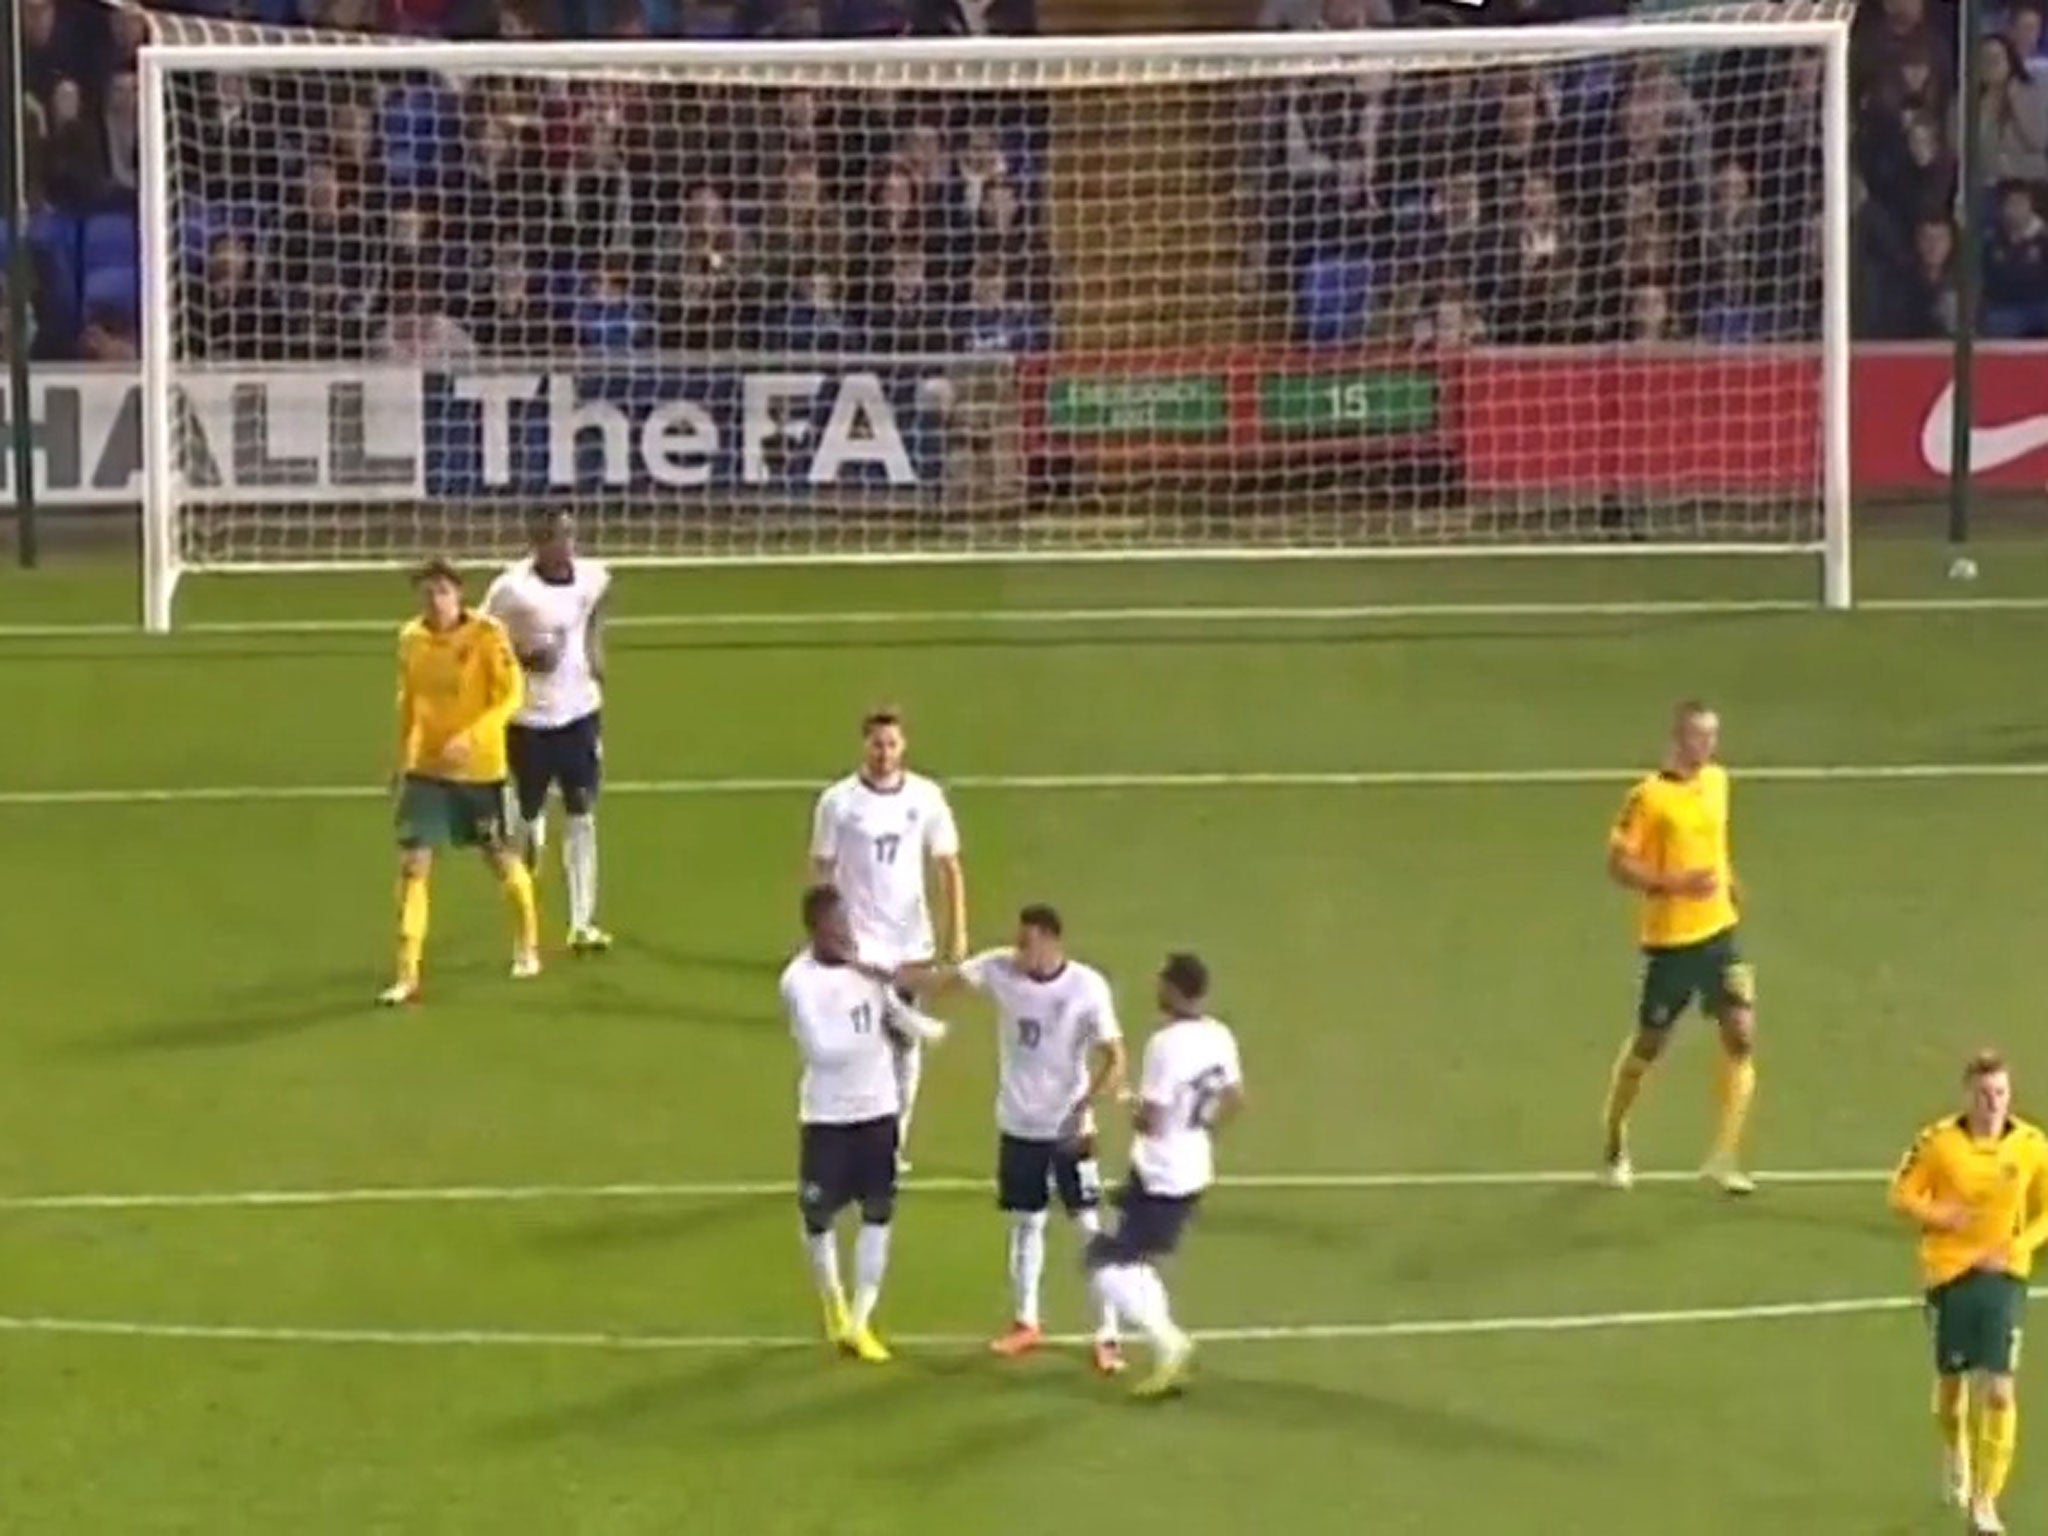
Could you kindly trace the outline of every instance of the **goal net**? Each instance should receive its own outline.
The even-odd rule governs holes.
[[[686,562],[1661,551],[1818,554],[1828,602],[1848,601],[1846,0],[1711,8],[1605,26],[889,43],[412,43],[162,36],[142,67],[146,622],[165,628],[181,574],[394,565],[431,550],[476,559],[513,552],[536,508],[573,508],[585,543],[616,561]]]

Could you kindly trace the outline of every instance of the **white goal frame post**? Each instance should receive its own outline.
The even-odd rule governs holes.
[[[462,42],[374,39],[213,23],[164,29],[139,53],[141,294],[142,618],[150,633],[171,630],[180,578],[192,572],[256,574],[400,568],[424,550],[221,563],[190,559],[181,545],[177,367],[172,310],[180,254],[172,187],[174,143],[168,116],[173,78],[194,73],[266,73],[598,76],[724,86],[954,92],[1010,88],[1046,93],[1152,85],[1249,85],[1357,71],[1527,65],[1643,53],[1680,55],[1812,48],[1822,56],[1820,336],[1817,341],[1746,345],[1818,356],[1818,527],[1795,541],[1621,541],[1286,544],[1170,541],[1126,547],[994,539],[970,546],[652,555],[598,549],[619,564],[666,565],[1422,557],[1545,555],[1818,555],[1820,603],[1831,610],[1851,607],[1850,292],[1851,211],[1849,7],[1834,0],[1738,0],[1614,23],[1332,32],[738,42],[665,41]],[[1614,343],[1593,343],[1573,350],[1626,356]],[[458,559],[509,552],[455,549]]]

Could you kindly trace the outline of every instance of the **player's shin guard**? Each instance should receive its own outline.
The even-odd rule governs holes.
[[[1176,1335],[1165,1290],[1151,1266],[1142,1264],[1113,1264],[1098,1267],[1093,1272],[1092,1283],[1096,1297],[1105,1310],[1112,1308],[1133,1323],[1157,1345],[1166,1343]]]
[[[514,922],[515,946],[521,954],[532,954],[539,947],[539,924],[537,902],[532,876],[525,864],[516,858],[502,860],[501,879]]]
[[[1013,1212],[1008,1249],[1008,1262],[1013,1294],[1013,1321],[1036,1328],[1040,1322],[1040,1297],[1046,1257],[1046,1212]]]
[[[1610,1081],[1603,1109],[1603,1123],[1610,1156],[1617,1152],[1625,1140],[1630,1116],[1652,1064],[1636,1054],[1632,1036],[1624,1042],[1611,1070]]]
[[[902,1108],[899,1118],[901,1141],[907,1144],[920,1085],[922,1069],[922,1047],[918,1042],[898,1042],[893,1057],[894,1072]]]
[[[853,1326],[857,1329],[867,1328],[878,1302],[887,1269],[891,1228],[885,1224],[863,1223],[856,1239],[854,1258],[855,1284],[852,1311]]]
[[[1756,1085],[1756,1069],[1753,1056],[1746,1050],[1739,1055],[1724,1053],[1717,1083],[1719,1118],[1712,1156],[1717,1164],[1732,1167],[1736,1165],[1741,1149],[1741,1143]]]
[[[429,922],[430,900],[428,876],[424,873],[401,874],[398,893],[398,927],[396,979],[404,985],[418,985]]]
[[[1100,1294],[1098,1289],[1095,1296],[1099,1313],[1096,1336],[1101,1341],[1116,1342],[1120,1336],[1120,1314],[1115,1304]],[[1093,1207],[1084,1207],[1072,1213],[1075,1225],[1085,1238],[1092,1239],[1102,1232],[1100,1210]]]
[[[594,813],[566,815],[563,842],[563,857],[570,929],[578,933],[594,925],[597,900],[598,855]]]
[[[2004,1493],[2016,1455],[2018,1415],[2017,1403],[2008,1393],[2002,1401],[1986,1398],[1979,1411],[1973,1462],[1973,1494],[1977,1498],[1996,1502]]]

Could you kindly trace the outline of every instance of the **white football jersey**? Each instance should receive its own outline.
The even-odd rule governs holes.
[[[944,792],[933,779],[907,772],[895,789],[877,790],[856,773],[834,783],[821,794],[815,809],[811,846],[812,858],[831,863],[833,880],[843,899],[864,960],[881,967],[930,960],[936,949],[927,893],[927,865],[931,860],[960,854],[960,834]]]
[[[524,704],[514,718],[519,725],[546,730],[565,726],[596,712],[602,705],[602,690],[593,672],[588,643],[589,622],[610,588],[611,574],[602,563],[578,557],[573,561],[570,581],[553,582],[541,577],[530,558],[509,566],[493,581],[483,600],[483,611],[503,621],[517,650],[524,651],[546,644],[557,650],[556,666],[547,673],[526,672]]]
[[[1006,1135],[1031,1140],[1053,1140],[1075,1135],[1088,1128],[1076,1115],[1090,1078],[1089,1053],[1097,1044],[1122,1038],[1109,985],[1101,972],[1071,959],[1052,977],[1040,980],[1026,973],[1012,950],[998,950],[973,957],[960,968],[963,981],[993,998],[998,1012],[1000,1070],[996,1110],[997,1128]]]
[[[1141,1100],[1159,1111],[1158,1130],[1133,1139],[1130,1156],[1131,1168],[1148,1192],[1168,1198],[1198,1194],[1214,1180],[1214,1161],[1211,1128],[1219,1099],[1225,1088],[1242,1088],[1243,1078],[1237,1042],[1229,1027],[1213,1018],[1203,1017],[1170,1021],[1153,1034],[1146,1044],[1138,1092]]]
[[[889,1024],[898,1006],[889,989],[849,965],[831,965],[820,960],[807,948],[790,961],[781,976],[781,997],[802,1058],[798,1117],[804,1124],[854,1124],[900,1115],[901,1108]]]

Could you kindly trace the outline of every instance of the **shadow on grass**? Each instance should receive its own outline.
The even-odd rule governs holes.
[[[526,1244],[537,1251],[576,1254],[612,1252],[686,1243],[718,1233],[739,1222],[773,1210],[776,1219],[784,1219],[794,1207],[794,1197],[785,1202],[753,1197],[716,1200],[690,1200],[681,1204],[613,1211],[591,1218],[549,1224],[525,1239]]]
[[[787,962],[787,955],[769,956],[700,949],[635,935],[630,937],[622,936],[615,941],[617,948],[678,972],[736,977],[772,984],[778,979]]]
[[[280,978],[227,992],[203,1010],[67,1042],[56,1049],[63,1056],[102,1056],[231,1049],[261,1044],[343,1022],[362,1024],[410,1016],[408,1012],[388,1013],[375,1006],[376,973],[366,968],[351,968],[318,975]],[[481,961],[437,966],[433,985],[470,980],[489,972]]]

